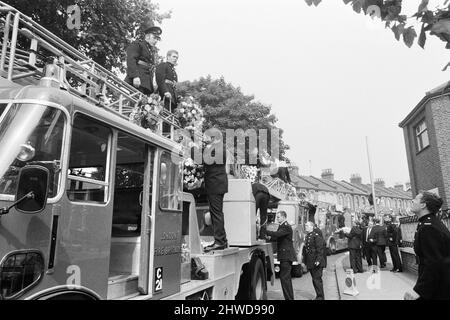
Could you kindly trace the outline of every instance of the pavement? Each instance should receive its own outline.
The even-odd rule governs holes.
[[[327,256],[327,267],[323,271],[323,282],[325,298],[327,300],[340,300],[336,279],[335,266],[335,262],[345,254],[335,254],[337,255]],[[292,278],[294,293],[294,300],[312,300],[316,296],[310,273],[309,272],[298,278]],[[268,282],[268,300],[284,300],[280,281],[277,277],[273,287]]]
[[[347,252],[335,261],[337,283],[341,300],[403,300],[404,292],[411,291],[415,284],[417,278],[414,274],[406,272],[389,272],[392,268],[392,263],[390,257],[389,250],[386,250],[387,262],[387,267],[380,270],[376,273],[370,271],[365,260],[363,258],[363,265],[364,273],[358,273],[354,275],[356,285],[353,291],[356,295],[345,294],[346,290],[352,292],[351,287],[347,287],[346,281],[347,275],[346,270],[351,270],[349,260],[349,253]]]

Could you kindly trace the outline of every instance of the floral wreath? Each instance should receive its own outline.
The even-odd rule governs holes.
[[[184,189],[188,190],[192,190],[197,189],[201,187],[204,180],[204,172],[203,165],[196,164],[191,158],[187,158],[183,164],[184,169],[183,170],[183,185]]]
[[[201,105],[191,96],[181,98],[174,113],[176,118],[180,122],[181,127],[192,132],[195,131],[201,131],[204,122],[205,122],[204,114]]]
[[[242,165],[240,169],[240,175],[243,179],[247,179],[251,181],[252,183],[256,182],[256,180],[258,172],[258,168],[255,166],[246,165]]]
[[[159,115],[163,107],[160,96],[155,94],[153,94],[148,97],[147,96],[143,96],[132,110],[129,116],[129,120],[134,123],[146,129],[148,129],[154,132],[158,129],[158,126],[160,122]]]

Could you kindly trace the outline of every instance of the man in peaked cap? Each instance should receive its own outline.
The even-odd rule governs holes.
[[[127,74],[125,81],[135,87],[143,93],[147,95],[152,94],[155,90],[153,79],[156,65],[157,51],[156,44],[162,33],[161,28],[155,26],[151,20],[147,20],[142,25],[140,30],[144,37],[144,39],[139,41],[133,42],[127,49]]]
[[[292,228],[287,221],[287,215],[285,211],[280,211],[276,213],[276,218],[279,225],[277,231],[266,231],[266,239],[273,239],[277,241],[277,258],[280,262],[280,282],[285,300],[294,300],[294,294],[291,276],[292,262],[297,260],[292,239],[293,232]]]
[[[320,234],[314,229],[314,223],[309,221],[305,225],[306,234],[307,233],[306,237],[302,255],[308,270],[310,271],[314,288],[316,293],[316,297],[315,300],[323,300],[325,299],[324,295],[323,282],[322,280],[323,268],[326,267],[326,257],[323,252],[324,248],[324,240]]]
[[[450,287],[444,285],[446,280],[450,279],[450,273],[448,268],[450,257],[450,232],[441,220],[435,217],[443,204],[443,200],[434,193],[423,191],[418,194],[413,201],[411,211],[415,213],[419,221],[414,239],[414,248],[418,261],[418,278],[412,292],[405,292],[404,299],[408,300],[421,299],[431,300],[450,299]]]

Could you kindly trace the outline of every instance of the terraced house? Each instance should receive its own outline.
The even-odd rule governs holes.
[[[330,169],[323,170],[320,178],[312,176],[303,176],[298,173],[298,168],[294,166],[291,169],[291,179],[298,193],[304,193],[311,200],[323,205],[333,205],[337,208],[348,209],[352,212],[359,213],[368,209],[369,205],[368,197],[372,192],[372,188],[370,184],[363,184],[360,174],[353,174],[350,178],[350,182],[342,180],[335,180],[333,171]],[[377,179],[374,184],[378,211],[387,213],[392,211],[395,215],[406,215],[411,206],[412,200],[412,195],[409,184],[404,185],[399,183],[392,187],[386,187],[385,182],[381,179]]]

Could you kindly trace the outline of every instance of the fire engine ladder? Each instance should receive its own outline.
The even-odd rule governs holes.
[[[3,40],[1,41],[0,76],[21,85],[37,85],[42,78],[51,70],[60,69],[59,78],[59,87],[97,106],[118,114],[127,119],[133,108],[144,95],[135,88],[117,77],[115,74],[93,61],[37,23],[12,7],[0,1],[0,25],[3,29]],[[179,123],[173,114],[163,108],[158,117],[160,121],[158,133],[161,134],[162,122],[168,123],[171,128],[170,138],[174,140],[174,129],[180,129]],[[55,66],[49,69],[48,61]]]

